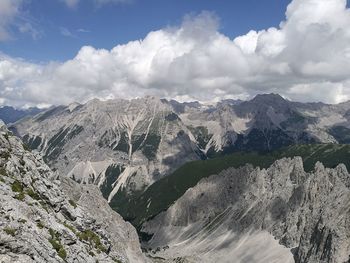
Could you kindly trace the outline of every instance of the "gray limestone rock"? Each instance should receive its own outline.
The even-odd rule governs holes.
[[[84,263],[89,262],[93,263],[100,262],[148,262],[147,258],[142,254],[136,231],[130,224],[125,222],[116,212],[112,211],[105,199],[100,195],[98,190],[91,188],[85,188],[68,179],[61,181],[57,180],[57,176],[47,167],[40,157],[27,150],[19,139],[10,133],[2,123],[0,125],[0,262],[53,262]]]

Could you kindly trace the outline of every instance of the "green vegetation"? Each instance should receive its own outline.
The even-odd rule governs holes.
[[[74,234],[77,234],[77,230],[72,226],[70,225],[66,222],[64,222],[63,225],[67,228],[71,230]]]
[[[48,213],[49,213],[49,208],[45,201],[41,200],[39,200],[39,203],[44,210]]]
[[[300,125],[305,124],[303,123],[307,122],[307,118],[300,113],[298,112],[293,112],[288,119],[284,121],[280,124],[282,128],[286,129],[291,126]]]
[[[143,135],[132,135],[131,142],[132,140],[132,151],[133,153],[138,150],[144,141],[144,140],[146,136],[146,134],[141,134]]]
[[[158,150],[161,138],[159,135],[155,134],[148,134],[148,135],[142,147],[141,148],[144,155],[150,160],[154,159]]]
[[[44,157],[45,161],[48,161],[56,159],[62,151],[63,147],[67,141],[73,138],[83,131],[83,127],[75,125],[73,128],[61,128],[59,132],[52,137],[48,142],[48,147],[47,152],[48,154]]]
[[[98,253],[105,252],[108,250],[103,246],[99,236],[91,230],[85,230],[81,232],[80,232],[74,227],[66,222],[64,222],[63,225],[67,228],[69,229],[82,241],[88,242],[90,246],[90,248],[94,248],[96,249]],[[91,251],[88,253],[93,256],[94,256],[94,253]],[[51,234],[50,232],[51,236],[54,236]],[[55,234],[54,232],[51,233]]]
[[[26,194],[35,200],[40,200],[40,197],[33,189],[29,188],[26,189],[20,181],[16,180],[11,184],[11,188],[13,192],[17,192],[18,194],[14,197],[17,199],[21,201],[23,201],[25,198],[25,194]]]
[[[54,249],[55,249],[57,253],[62,259],[66,259],[67,255],[66,251],[61,243],[60,238],[60,234],[52,229],[51,227],[49,230],[49,231],[51,238],[49,238],[49,241]]]
[[[27,145],[33,150],[38,149],[38,148],[42,142],[42,138],[39,136],[30,137],[29,135],[25,135],[23,138],[23,140],[26,144]]]
[[[0,175],[6,176],[7,178],[8,175],[6,169],[4,167],[0,167]]]
[[[33,189],[29,188],[28,188],[26,192],[27,192],[28,196],[29,196],[33,199],[35,200],[39,200],[41,199],[39,194],[34,191]]]
[[[65,142],[64,139],[67,135],[69,131],[69,129],[64,129],[62,128],[59,132],[52,137],[48,142],[48,146],[47,153],[50,153],[46,156],[47,160],[51,160],[57,158],[60,153],[61,153],[62,149],[63,146]]]
[[[84,231],[77,234],[78,238],[81,240],[83,240],[89,242],[92,247],[96,247],[94,248],[97,249],[98,252],[106,252],[106,249],[101,242],[100,238],[97,234],[90,230],[84,230]]]
[[[28,221],[25,219],[18,219],[18,222],[24,224]]]
[[[12,236],[13,238],[16,234],[16,229],[8,227],[5,227],[4,230],[5,233]]]
[[[27,151],[29,151],[29,153],[32,149],[25,143],[22,144],[24,150]]]
[[[128,137],[126,132],[122,132],[120,136],[120,140],[119,140],[118,144],[113,150],[117,151],[126,152],[126,154],[129,150]]]
[[[165,115],[165,120],[172,122],[172,121],[176,121],[180,120],[180,119],[177,114],[176,114],[172,112],[173,113],[169,113],[166,117]]]
[[[37,221],[37,226],[38,228],[42,229],[46,226],[40,221],[38,223]]]
[[[350,143],[350,129],[347,128],[342,126],[335,126],[330,129],[329,132],[339,143],[343,143],[346,144]]]
[[[327,167],[334,167],[343,162],[350,171],[350,145],[324,144],[313,144],[311,145],[295,145],[266,154],[253,152],[247,153],[238,152],[218,158],[191,162],[186,164],[178,169],[170,175],[163,178],[152,185],[144,192],[134,193],[132,196],[120,190],[112,200],[111,204],[112,208],[119,212],[125,219],[130,221],[135,227],[139,227],[142,223],[164,211],[180,197],[184,194],[186,190],[196,185],[201,179],[220,172],[230,167],[239,167],[249,163],[256,167],[267,168],[276,160],[285,157],[291,157],[300,156],[303,158],[304,168],[307,172],[312,171],[316,162],[320,161]]]
[[[67,257],[67,253],[65,249],[62,247],[63,248],[59,249],[58,254],[62,259],[65,259]]]
[[[17,192],[19,193],[23,192],[24,188],[22,184],[22,183],[17,180],[16,180],[12,183],[11,188],[13,192]]]
[[[281,129],[266,129],[262,130],[253,128],[247,136],[239,135],[235,143],[234,147],[228,147],[223,150],[224,154],[228,154],[238,151],[236,150],[244,151],[248,151],[269,152],[278,149],[282,147],[286,147],[295,143],[294,138],[290,137],[286,132]]]
[[[113,130],[112,129],[108,129],[110,130],[105,131],[101,137],[98,143],[98,146],[102,148],[103,147],[109,147],[109,143],[114,139],[116,139],[116,136]]]
[[[213,135],[209,134],[208,130],[206,127],[202,126],[195,127],[191,126],[189,127],[188,127],[194,136],[197,141],[199,146],[201,149],[205,149],[212,136]]]
[[[29,194],[27,195],[31,197],[31,198],[36,200],[40,200],[40,196],[32,189],[31,188],[25,189],[25,188],[21,182],[17,180],[16,180],[12,183],[11,187],[13,192],[17,192],[18,194],[14,197],[17,199],[23,201],[25,197],[25,194]]]
[[[0,158],[5,159],[7,161],[11,156],[10,152],[6,151],[4,151],[0,153]]]
[[[25,199],[25,195],[24,192],[21,192],[17,194],[17,196],[16,194],[14,198],[18,200],[23,201]]]
[[[105,176],[106,178],[104,182],[101,186],[100,189],[105,199],[107,199],[109,195],[113,189],[113,184],[118,178],[125,168],[122,167],[118,165],[111,165],[106,169]]]
[[[69,204],[75,208],[77,208],[77,203],[76,205],[75,201],[70,199],[69,201],[68,199]]]
[[[43,121],[49,118],[50,117],[55,115],[59,113],[64,111],[65,109],[65,107],[63,106],[59,106],[57,107],[56,107],[52,109],[50,109],[41,114],[41,116],[39,116],[36,120],[41,122],[42,121]]]

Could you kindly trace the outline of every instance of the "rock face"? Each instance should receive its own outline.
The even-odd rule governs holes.
[[[350,134],[348,114],[350,107],[349,103],[334,105],[329,105],[321,103],[299,103],[286,100],[277,94],[265,94],[259,95],[249,101],[223,101],[214,106],[185,105],[181,108],[173,102],[169,102],[184,123],[190,128],[193,135],[196,139],[201,150],[209,157],[218,153],[227,153],[239,150],[268,151],[294,144],[319,142],[326,143],[348,143],[345,134]]]
[[[128,185],[128,190],[140,190],[174,169],[191,160],[200,159],[200,154],[186,127],[168,105],[153,97],[148,97],[129,101],[123,100],[101,101],[93,100],[84,105],[77,104],[53,108],[31,119],[19,122],[13,128],[31,148],[40,151],[43,155],[46,162],[54,169],[58,169],[62,174],[66,174],[77,182],[98,185],[107,199],[111,201],[120,188]]]
[[[61,183],[56,176],[42,160],[40,156],[25,149],[21,141],[10,133],[2,122],[0,129],[0,262],[92,262],[147,262],[146,258],[142,255],[136,231],[130,224],[125,222],[118,214],[110,209],[105,199],[100,196],[98,188],[80,186],[69,179],[64,179]]]
[[[213,105],[205,105],[198,102],[182,103],[149,97],[129,101],[125,100],[98,101],[93,100],[83,105],[77,104],[54,107],[32,118],[21,120],[11,127],[31,148],[41,152],[50,167],[81,183],[98,185],[106,199],[111,203],[121,189],[126,189],[126,194],[142,191],[156,181],[174,171],[186,162],[238,151],[269,151],[288,145],[317,142],[328,143],[350,143],[350,104],[329,105],[320,103],[298,103],[289,101],[276,94],[257,95],[252,101],[240,101],[226,100]]]
[[[348,262],[350,253],[350,191],[349,187],[350,177],[344,165],[340,165],[334,169],[325,168],[321,163],[317,163],[313,172],[307,174],[304,170],[301,158],[297,157],[292,159],[287,158],[276,161],[270,168],[261,170],[248,165],[238,169],[229,169],[221,173],[202,180],[195,187],[190,189],[176,202],[169,209],[143,225],[143,232],[154,236],[144,245],[150,248],[156,256],[171,260],[178,258],[192,262],[255,262]]]

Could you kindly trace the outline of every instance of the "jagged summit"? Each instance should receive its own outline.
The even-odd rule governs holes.
[[[246,111],[250,111],[253,109],[262,111],[265,110],[265,111],[269,109],[269,108],[273,108],[278,111],[283,112],[283,113],[294,105],[293,102],[287,100],[278,94],[274,94],[273,93],[269,94],[261,94],[256,96],[251,100],[243,102],[236,107],[240,108]]]
[[[283,101],[287,101],[282,96],[276,93],[272,93],[268,94],[259,94],[254,97],[251,101],[262,102],[270,102]]]
[[[179,257],[190,260],[194,257],[197,262],[230,262],[233,258],[238,262],[305,262],[315,263],[338,262],[347,262],[350,254],[349,228],[347,223],[350,218],[350,213],[347,207],[350,199],[350,192],[348,181],[350,176],[342,164],[334,169],[325,168],[321,163],[317,163],[313,172],[307,174],[304,170],[301,158],[296,158],[284,158],[277,161],[267,169],[254,168],[249,165],[236,169],[231,168],[221,173],[202,180],[195,187],[191,188],[167,210],[143,225],[143,231],[153,237],[144,244],[153,248],[158,247],[164,247],[168,249],[156,251],[156,255],[170,260]]]

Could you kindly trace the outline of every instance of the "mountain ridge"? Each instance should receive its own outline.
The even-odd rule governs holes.
[[[17,109],[13,107],[9,106],[3,106],[1,107],[0,108],[0,119],[6,124],[13,123],[23,118],[33,116],[43,111],[45,109],[41,109],[34,107],[26,109]]]
[[[213,175],[200,181],[195,187],[191,188],[167,210],[144,224],[142,230],[152,237],[146,244],[156,255],[169,260],[178,257],[186,259],[190,262],[210,262],[214,260],[222,262],[231,262],[233,257],[239,262],[347,262],[349,258],[350,245],[349,240],[349,228],[347,222],[350,216],[350,212],[347,206],[350,199],[349,181],[350,177],[344,165],[340,165],[333,169],[325,168],[319,161],[312,172],[306,173],[303,168],[301,157],[279,159],[266,169],[254,168],[249,165],[238,168],[230,168],[217,175]]]
[[[187,162],[215,157],[241,151],[250,151],[267,152],[291,145],[317,143],[350,143],[350,104],[329,105],[325,104],[306,104],[288,101],[276,94],[266,94],[257,96],[249,101],[238,102],[226,101],[214,105],[203,105],[198,102],[184,103],[159,99],[153,96],[130,100],[121,99],[105,101],[94,99],[85,104],[74,104],[52,108],[33,117],[18,121],[9,127],[17,134],[34,150],[42,153],[46,161],[51,167],[81,183],[97,184],[106,198],[111,203],[118,193],[125,190],[129,194],[146,189],[155,182],[173,172]]]

